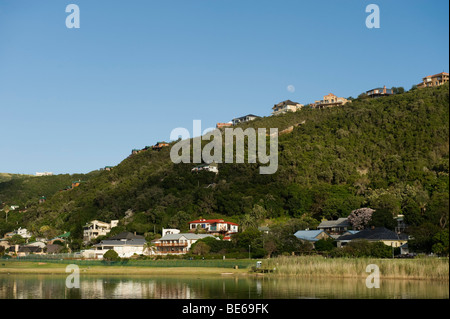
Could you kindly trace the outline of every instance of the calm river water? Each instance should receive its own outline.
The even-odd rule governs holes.
[[[0,275],[0,299],[22,299],[26,298],[41,299],[97,299],[133,298],[139,299],[260,299],[337,298],[341,299],[352,298],[356,299],[413,298],[431,298],[436,299],[449,298],[449,282],[429,281],[389,280],[381,280],[380,288],[368,289],[365,284],[365,279],[337,279],[301,278],[237,277],[224,275],[216,277],[193,276],[189,277],[113,276],[101,276],[89,275],[81,276],[80,288],[65,288],[65,275]]]

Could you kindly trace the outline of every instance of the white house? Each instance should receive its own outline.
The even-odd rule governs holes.
[[[89,258],[103,259],[103,255],[109,250],[115,250],[121,258],[129,258],[135,254],[140,255],[145,253],[145,249],[146,241],[143,236],[135,235],[129,232],[124,232],[117,235],[102,241],[98,244],[94,245],[94,249],[90,250],[84,251],[83,256],[89,256]]]
[[[206,171],[213,172],[217,174],[219,172],[218,168],[218,164],[214,162],[213,162],[209,164],[202,164],[195,167],[190,171],[197,172],[202,170]]]
[[[244,116],[232,119],[232,123],[233,125],[237,125],[237,124],[251,121],[261,117],[251,114],[249,114]]]
[[[226,221],[222,219],[208,219],[210,220],[202,219],[189,222],[189,227],[190,231],[200,230],[204,230],[209,233],[215,235],[230,235],[238,232],[239,225],[235,223]]]
[[[96,220],[94,220],[84,226],[83,229],[83,240],[84,242],[88,242],[93,239],[97,238],[99,236],[105,236],[110,232],[112,228],[117,226],[119,221],[117,220],[113,220],[109,223],[104,222]]]
[[[272,107],[273,113],[272,111],[272,115],[276,115],[283,114],[289,112],[296,112],[296,111],[301,109],[304,105],[290,100],[287,100],[276,104]]]
[[[177,234],[168,234],[164,236],[157,240],[153,241],[156,247],[154,253],[159,255],[174,254],[184,254],[188,252],[193,244],[198,240],[208,237],[215,238],[214,236],[207,234],[180,233],[179,233]]]
[[[173,234],[179,234],[180,232],[180,230],[178,229],[164,229],[163,227],[162,232],[162,237],[166,236],[164,235]]]
[[[54,174],[51,172],[36,172],[36,176],[51,176]]]
[[[25,228],[23,228],[19,227],[19,229],[13,231],[5,234],[5,237],[11,237],[15,235],[19,235],[23,238],[28,239],[31,237],[32,237],[32,233],[30,232]]]

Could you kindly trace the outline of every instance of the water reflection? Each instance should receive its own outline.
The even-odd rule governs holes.
[[[310,298],[367,298],[384,299],[401,298],[405,299],[416,298],[449,298],[449,283],[436,281],[381,280],[380,289],[370,289],[366,288],[364,279],[297,278],[252,277],[175,277],[99,276],[88,275],[81,277],[79,289],[65,287],[65,275],[0,275],[0,299],[7,299],[81,299],[109,299],[122,298],[145,299],[248,299],[273,299],[282,298],[287,299]]]

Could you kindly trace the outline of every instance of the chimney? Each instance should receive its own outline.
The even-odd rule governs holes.
[[[383,93],[386,94],[386,86],[384,84]]]

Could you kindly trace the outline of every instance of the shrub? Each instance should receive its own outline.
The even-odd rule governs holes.
[[[120,259],[119,255],[118,254],[115,250],[109,250],[104,254],[103,259],[107,261],[119,261]]]

